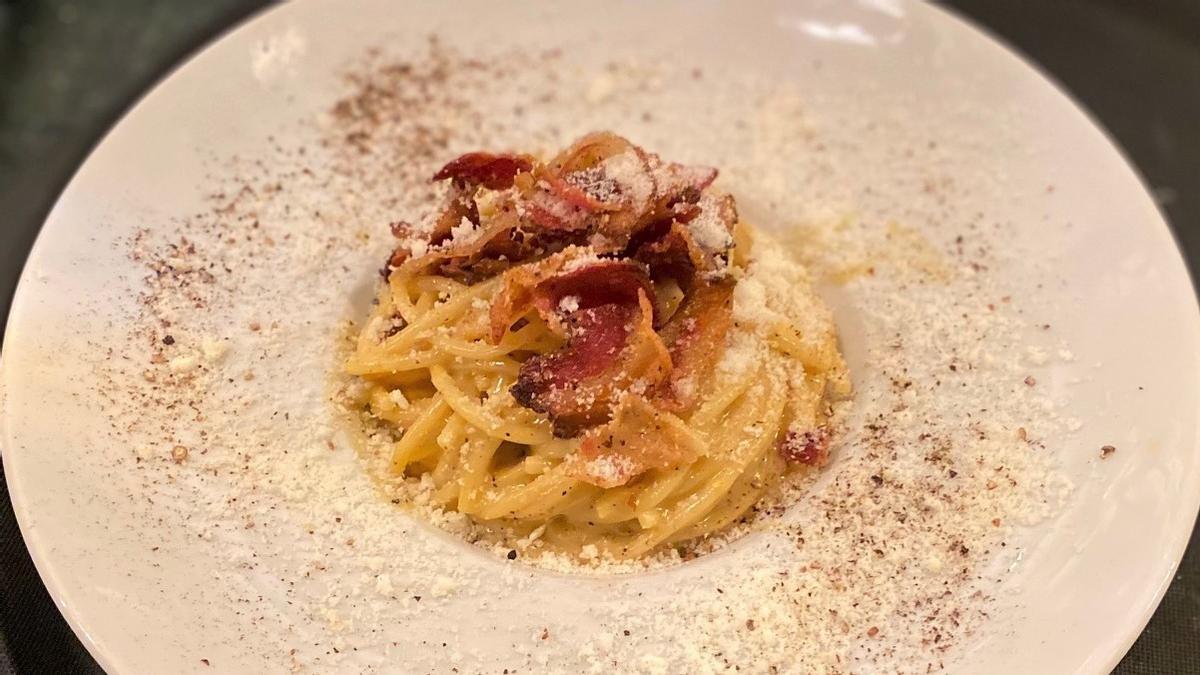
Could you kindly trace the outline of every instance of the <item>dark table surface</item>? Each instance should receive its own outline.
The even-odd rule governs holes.
[[[23,261],[44,217],[71,174],[114,121],[150,85],[191,52],[264,4],[261,0],[113,0],[105,2],[0,0],[0,320],[5,316]],[[1061,83],[1106,127],[1142,172],[1171,223],[1193,270],[1200,258],[1200,0],[961,0],[947,3],[1026,54]],[[53,606],[23,546],[4,484],[0,485],[0,673],[91,673],[100,671]],[[1200,539],[1196,535],[1158,612],[1116,672],[1122,674],[1200,673]]]

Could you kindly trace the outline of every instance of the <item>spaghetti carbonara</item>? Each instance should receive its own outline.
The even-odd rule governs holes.
[[[588,134],[547,163],[526,155],[469,153],[447,164],[433,178],[448,183],[446,203],[432,222],[391,226],[400,243],[386,265],[377,303],[356,339],[345,369],[357,379],[354,406],[394,477],[413,485],[423,502],[468,516],[477,529],[496,540],[531,542],[562,552],[597,551],[615,558],[637,557],[662,547],[700,540],[741,519],[785,476],[822,466],[828,459],[830,402],[848,394],[848,382],[829,312],[816,300],[801,269],[738,218],[733,198],[711,188],[717,170],[668,162],[611,133]]]

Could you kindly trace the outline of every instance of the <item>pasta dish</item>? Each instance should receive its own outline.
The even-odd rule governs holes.
[[[821,467],[829,460],[832,402],[850,393],[831,315],[813,293],[803,270],[774,242],[738,219],[735,199],[712,188],[717,170],[668,162],[612,133],[593,133],[547,161],[520,154],[469,153],[453,160],[432,177],[446,188],[445,202],[436,217],[424,223],[395,222],[390,228],[399,241],[385,268],[376,304],[358,334],[345,367],[356,383],[351,393],[363,432],[414,502],[467,516],[480,537],[625,559],[700,540],[746,518],[785,478]]]

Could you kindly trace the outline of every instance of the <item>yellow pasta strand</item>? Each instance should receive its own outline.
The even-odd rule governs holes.
[[[404,434],[394,447],[392,457],[393,470],[400,474],[405,470],[408,464],[429,454],[435,444],[433,440],[442,429],[450,412],[450,407],[439,397],[435,397],[431,405]]]

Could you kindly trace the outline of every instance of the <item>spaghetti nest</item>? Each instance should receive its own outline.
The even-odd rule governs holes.
[[[717,171],[667,162],[611,133],[587,135],[548,163],[523,155],[467,154],[447,164],[433,179],[450,183],[439,217],[418,227],[403,222],[391,226],[400,243],[389,260],[377,304],[356,342],[346,370],[361,381],[355,402],[375,447],[388,454],[390,473],[407,481],[416,500],[468,516],[478,532],[496,541],[624,558],[703,538],[744,518],[783,476],[820,466],[828,460],[830,401],[849,392],[830,314],[813,296],[803,271],[763,239],[751,250],[752,232],[738,220],[734,199],[710,188]]]

